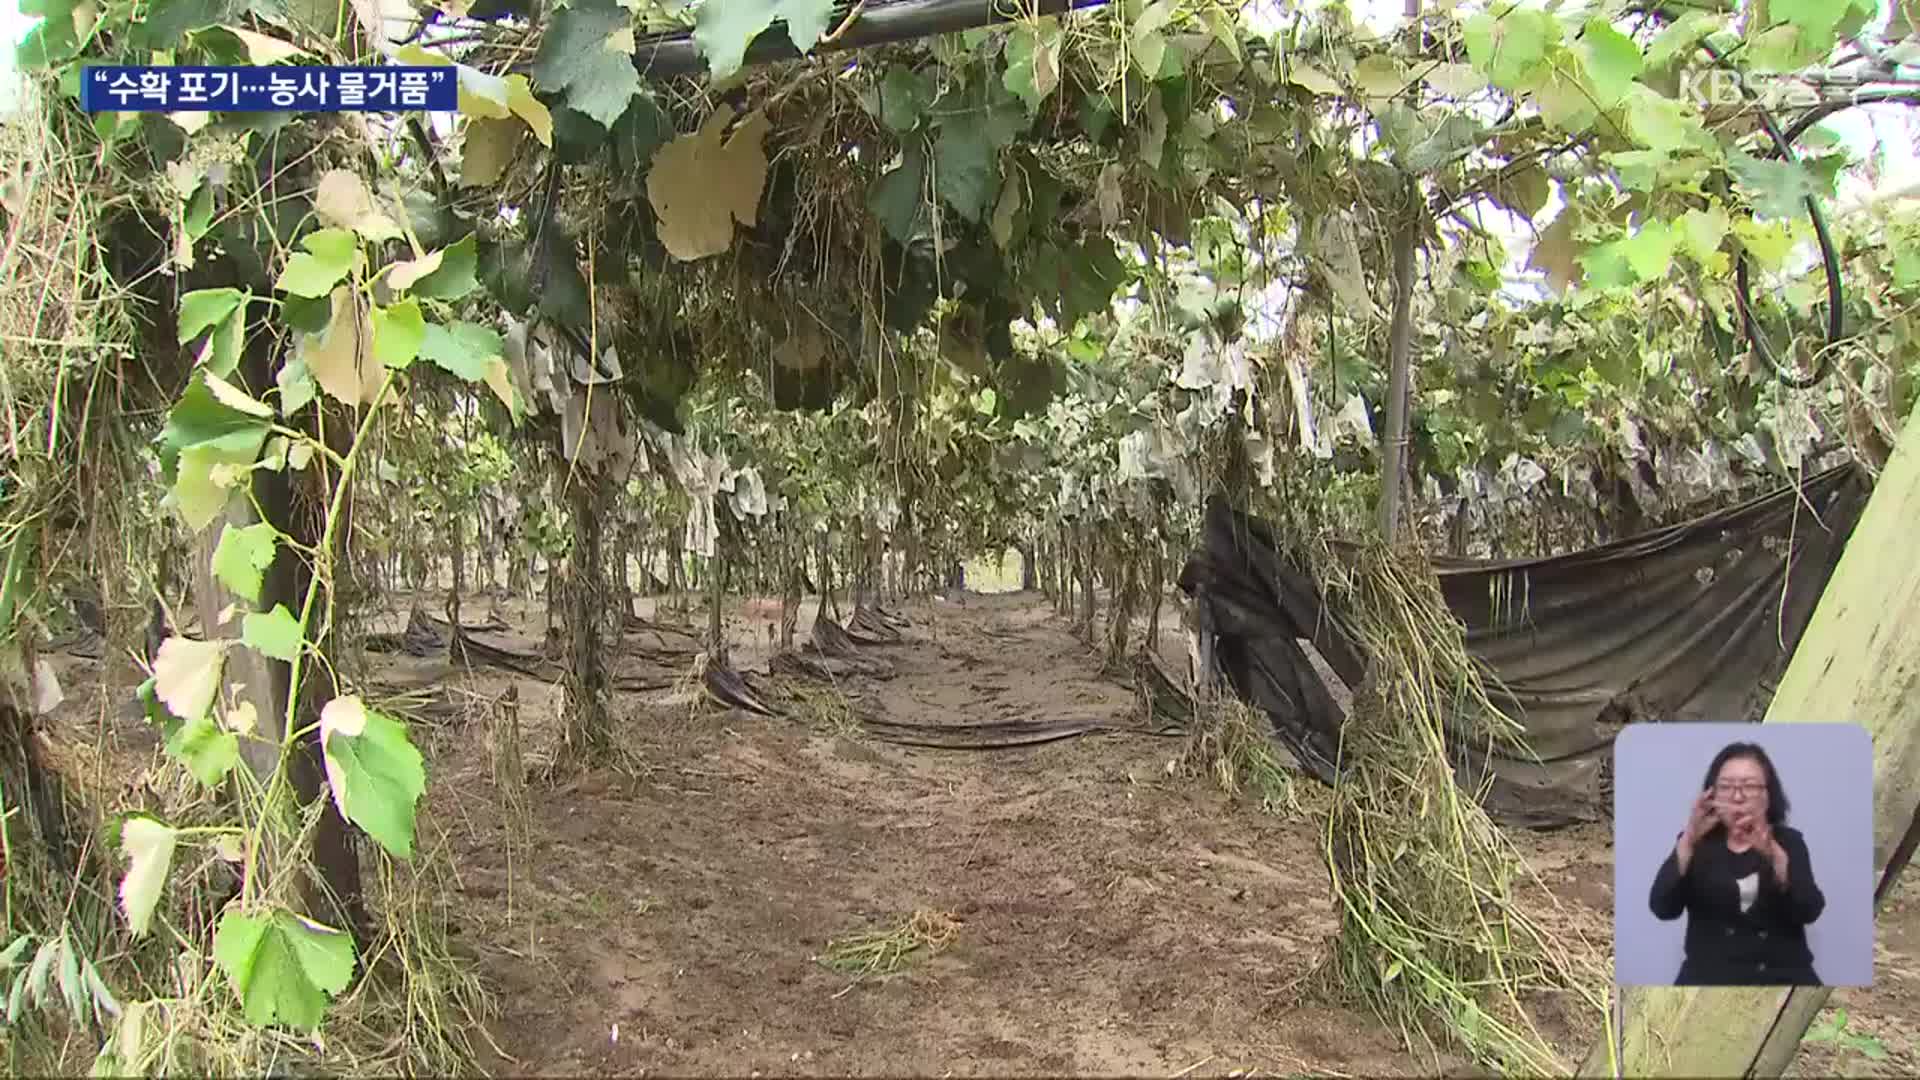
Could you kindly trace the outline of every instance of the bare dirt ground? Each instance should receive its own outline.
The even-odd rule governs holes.
[[[622,693],[615,713],[629,761],[527,791],[529,813],[517,814],[493,781],[493,738],[477,704],[468,722],[427,736],[431,788],[422,811],[422,847],[453,866],[459,945],[501,995],[495,1074],[1082,1075],[1437,1075],[1463,1063],[1409,1050],[1373,1016],[1315,998],[1304,985],[1335,925],[1313,815],[1271,814],[1168,767],[1181,742],[1142,735],[1084,737],[1037,747],[984,751],[914,749],[875,742],[854,733]],[[859,716],[927,723],[1128,716],[1135,702],[1037,596],[976,596],[907,606],[907,642],[870,650],[897,665],[895,679],[842,685]],[[1911,1075],[1920,1069],[1913,1028],[1920,1009],[1920,914],[1909,888],[1881,918],[1879,982],[1872,991],[1837,991],[1850,1034],[1871,1034],[1890,1053],[1876,1061],[1846,1039],[1807,1047],[1795,1075]],[[1526,857],[1590,937],[1611,936],[1610,847],[1604,827],[1515,837]],[[947,947],[888,978],[854,978],[821,962],[834,938],[891,927],[918,911],[950,917]],[[557,688],[490,670],[458,675],[457,684],[481,703],[517,684],[526,755],[536,761],[557,736]],[[55,717],[55,738],[141,747],[137,726],[91,695],[71,693]],[[736,605],[729,620],[739,669],[764,672],[770,604]],[[1567,1016],[1546,1031],[1574,1059],[1597,1032],[1598,1017]],[[382,657],[381,677],[418,684],[446,675],[446,663]],[[69,688],[100,680],[100,665],[63,659]],[[510,604],[526,646],[537,641],[539,615]]]

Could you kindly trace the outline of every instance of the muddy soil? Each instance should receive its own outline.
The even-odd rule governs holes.
[[[516,686],[524,754],[536,769],[557,740],[558,690],[536,679],[397,656],[379,658],[378,677],[401,686],[451,682],[470,707],[432,735],[422,847],[452,862],[460,945],[501,997],[494,1074],[785,1075],[1437,1075],[1463,1063],[1406,1047],[1374,1017],[1314,993],[1308,980],[1334,927],[1316,820],[1308,810],[1271,814],[1172,767],[1181,741],[1147,734],[1097,735],[1021,749],[951,751],[881,744],[819,710],[789,720],[696,708],[672,691],[622,693],[615,709],[627,760],[528,791],[524,813],[494,783],[492,700]],[[1136,703],[1037,595],[972,596],[907,605],[904,643],[868,649],[897,668],[893,679],[850,678],[838,687],[857,716],[925,723],[1129,717]],[[1795,1075],[1911,1075],[1920,1069],[1913,1029],[1920,1005],[1920,909],[1908,888],[1882,917],[1877,987],[1834,994],[1850,1015],[1841,1040],[1807,1047]],[[1610,847],[1604,827],[1515,836],[1572,921],[1601,942],[1611,936]],[[55,739],[99,742],[98,769],[151,752],[106,696],[75,693],[101,666],[64,659],[70,701],[54,716]],[[948,937],[889,977],[859,977],[825,963],[838,939],[897,926],[917,914]],[[774,604],[734,605],[728,620],[736,665],[763,686]],[[1580,1056],[1599,1018],[1547,1013],[1544,1029],[1570,1059]],[[541,615],[507,604],[521,647],[537,649]],[[1185,663],[1171,632],[1163,649],[1174,671]]]

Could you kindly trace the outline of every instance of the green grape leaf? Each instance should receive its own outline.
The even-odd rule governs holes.
[[[1524,91],[1529,94],[1548,123],[1561,130],[1573,134],[1583,133],[1598,120],[1600,113],[1593,89],[1565,66],[1556,63],[1542,64],[1524,86]]]
[[[1920,283],[1920,248],[1910,247],[1902,247],[1895,253],[1892,269],[1892,276],[1895,283],[1899,288],[1906,289]]]
[[[1705,210],[1697,209],[1689,210],[1681,217],[1678,241],[1678,248],[1711,274],[1721,274],[1727,269],[1731,259],[1720,248],[1731,227],[1730,217],[1724,209],[1716,205]]]
[[[167,754],[183,764],[199,782],[208,787],[216,787],[239,761],[237,735],[223,730],[211,719],[204,716],[200,719],[182,722],[163,746]]]
[[[315,299],[326,296],[351,272],[358,251],[357,241],[352,233],[344,229],[326,228],[310,233],[301,240],[306,251],[293,253],[275,284],[277,290],[308,299]]]
[[[575,0],[570,5],[555,10],[547,20],[533,69],[534,79],[544,89],[565,95],[566,105],[611,129],[643,88],[634,60],[634,21],[631,12],[611,0]]]
[[[504,356],[503,341],[498,333],[486,327],[466,322],[455,322],[447,325],[429,324],[425,326],[419,354],[446,372],[469,382],[479,382],[486,379],[493,364],[502,361]]]
[[[1626,286],[1633,283],[1634,273],[1626,253],[1626,240],[1620,239],[1595,246],[1578,256],[1578,262],[1584,271],[1583,284],[1596,289],[1603,289]]]
[[[304,643],[301,624],[284,604],[277,604],[267,612],[256,612],[245,615],[242,622],[242,641],[267,657],[290,662],[298,656]]]
[[[1042,32],[1026,27],[1019,27],[1008,40],[1007,49],[1008,65],[1003,75],[1003,86],[1024,101],[1030,113],[1037,113],[1041,105],[1061,82],[1060,55],[1064,32],[1057,27]]]
[[[178,317],[179,343],[185,345],[206,331],[223,323],[243,306],[249,295],[241,290],[232,288],[217,288],[186,293],[181,297]]]
[[[777,20],[783,20],[787,37],[801,54],[808,53],[831,26],[834,0],[704,0],[696,10],[693,40],[705,58],[713,81],[727,80],[741,68],[749,44]]]
[[[1687,103],[1667,97],[1643,85],[1635,84],[1625,99],[1626,122],[1631,135],[1645,148],[1666,153],[1674,153],[1706,143],[1709,139],[1702,125],[1698,109]]]
[[[321,1025],[328,999],[344,991],[351,981],[355,963],[354,945],[348,934],[315,924],[283,909],[273,909],[262,915],[245,915],[231,907],[224,912],[216,932],[213,951],[215,962],[231,982],[248,1021],[260,1027],[279,1024],[305,1031],[316,1031]]]
[[[1553,15],[1537,9],[1506,6],[1502,14],[1478,13],[1465,20],[1463,31],[1470,61],[1496,85],[1509,90],[1517,90],[1545,57],[1548,47],[1560,39],[1560,25]]]
[[[1621,242],[1620,252],[1640,281],[1656,281],[1665,277],[1670,269],[1676,240],[1670,227],[1663,221],[1651,221],[1644,224],[1635,234]]]
[[[903,65],[889,66],[877,89],[877,114],[885,126],[896,135],[906,136],[919,127],[935,97],[936,88],[929,74],[923,74]]]
[[[478,288],[477,272],[478,264],[476,234],[470,233],[453,244],[440,250],[438,266],[405,287],[412,295],[425,299],[449,301],[462,299]]]
[[[1803,164],[1757,158],[1746,154],[1731,154],[1728,165],[1758,216],[1769,218],[1788,218],[1804,215],[1806,199],[1831,196],[1831,188],[1824,188],[1815,173]]]
[[[408,299],[384,309],[376,306],[371,309],[372,336],[372,353],[375,360],[391,368],[404,369],[411,365],[420,353],[426,333],[426,325],[417,300]]]
[[[921,141],[916,140],[903,151],[901,165],[881,177],[869,192],[868,205],[888,235],[901,245],[908,245],[922,229],[926,219],[924,193],[927,159]]]
[[[119,895],[122,909],[135,937],[145,937],[149,931],[151,920],[167,878],[178,832],[151,817],[137,816],[126,820],[120,828],[120,846],[129,858],[129,867],[120,884]]]
[[[250,602],[258,602],[265,571],[270,567],[274,558],[277,531],[269,524],[263,522],[239,528],[231,523],[225,525],[212,558],[212,569],[218,580],[237,596]]]
[[[280,393],[280,410],[283,417],[290,418],[315,399],[318,392],[318,387],[303,357],[296,354],[288,359],[276,376],[276,385]]]
[[[1646,67],[1650,70],[1662,70],[1692,52],[1700,42],[1726,26],[1727,17],[1700,10],[1688,10],[1656,35],[1646,54]]]
[[[324,764],[339,811],[398,858],[409,859],[412,855],[417,801],[425,788],[424,760],[411,743],[404,725],[395,719],[366,708],[358,697],[349,696],[333,699],[322,710],[320,721]]]
[[[934,145],[935,190],[961,217],[973,222],[980,221],[996,195],[1000,181],[996,150],[980,128],[960,124],[943,125]]]
[[[1578,48],[1586,74],[1595,92],[1596,103],[1602,111],[1611,109],[1622,101],[1646,65],[1639,48],[1631,38],[1615,29],[1606,19],[1596,18],[1586,24],[1579,39]]]
[[[1738,217],[1733,224],[1733,230],[1743,250],[1760,271],[1778,271],[1798,240],[1790,221],[1782,220],[1764,222]]]
[[[144,17],[135,23],[132,36],[140,49],[155,50],[173,48],[183,42],[189,33],[206,30],[234,20],[234,15],[245,7],[236,0],[165,0],[149,5],[144,12]]]

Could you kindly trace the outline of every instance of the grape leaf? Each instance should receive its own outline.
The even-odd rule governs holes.
[[[834,0],[703,0],[696,11],[693,38],[700,52],[707,60],[710,76],[715,82],[729,78],[741,68],[749,44],[777,20],[784,21],[786,35],[800,54],[808,53],[830,27]]]
[[[438,264],[405,287],[414,295],[426,299],[450,301],[462,299],[478,288],[477,273],[477,236],[470,233],[453,244],[435,253],[439,256]]]
[[[967,221],[980,222],[998,189],[997,151],[981,127],[964,124],[943,124],[935,143],[934,160],[936,193]]]
[[[217,402],[242,414],[261,419],[270,419],[273,415],[273,410],[241,389],[210,371],[203,371],[202,380]]]
[[[515,121],[480,118],[466,121],[461,149],[460,184],[467,187],[486,186],[497,182],[516,158],[525,133],[524,127]]]
[[[1466,20],[1463,30],[1469,58],[1475,67],[1486,73],[1494,84],[1509,90],[1518,89],[1545,55],[1548,46],[1560,40],[1560,25],[1553,15],[1536,9],[1507,6],[1500,16],[1480,12]]]
[[[1558,129],[1573,134],[1583,133],[1598,120],[1600,113],[1591,87],[1561,64],[1550,63],[1541,65],[1524,87],[1547,121]]]
[[[1733,230],[1747,256],[1763,271],[1777,270],[1794,247],[1797,239],[1790,221],[1783,220],[1764,222],[1744,218],[1734,220]]]
[[[1652,70],[1665,69],[1676,60],[1688,54],[1704,39],[1725,27],[1726,17],[1699,10],[1689,10],[1658,33],[1646,53],[1646,68]]]
[[[880,222],[887,235],[902,245],[910,244],[921,230],[926,218],[924,192],[927,159],[921,140],[915,140],[903,151],[901,164],[877,180],[869,193],[868,206]]]
[[[1626,121],[1629,131],[1644,148],[1666,153],[1675,153],[1710,141],[1701,123],[1699,111],[1684,102],[1667,97],[1643,85],[1634,85],[1625,99]]]
[[[226,641],[201,641],[175,636],[163,642],[154,659],[155,693],[173,715],[189,722],[205,717],[217,693],[224,662]]]
[[[733,242],[735,221],[751,229],[756,222],[768,164],[762,141],[771,125],[765,114],[757,111],[743,118],[731,138],[721,141],[735,114],[731,105],[717,107],[697,132],[678,137],[657,152],[646,180],[648,198],[658,217],[658,236],[671,255],[685,262],[726,252]]]
[[[612,0],[577,0],[549,16],[533,69],[535,80],[545,89],[564,94],[567,104],[610,130],[642,87],[632,54],[635,46],[632,14]]]
[[[290,662],[299,655],[303,642],[301,624],[284,604],[276,604],[270,611],[246,614],[242,623],[242,641],[269,658]]]
[[[175,830],[150,817],[140,816],[127,819],[120,829],[120,846],[129,858],[129,865],[118,892],[122,908],[135,937],[145,937],[149,930],[151,919],[166,881],[177,837]]]
[[[190,292],[181,296],[178,318],[179,343],[184,345],[209,329],[222,324],[239,309],[248,297],[245,292],[231,287]]]
[[[1287,65],[1286,78],[1288,82],[1301,87],[1318,96],[1333,96],[1342,93],[1342,87],[1337,81],[1320,69],[1301,60],[1290,58]]]
[[[218,462],[243,467],[254,463],[269,431],[263,421],[221,403],[203,379],[193,379],[169,413],[161,435],[160,455],[163,477],[174,484],[176,498],[182,496],[180,458],[190,450],[197,452],[199,469]],[[182,515],[196,532],[212,520],[211,513],[205,515],[182,504]],[[196,482],[205,482],[206,477],[197,477]]]
[[[212,719],[204,716],[199,719],[182,723],[167,740],[164,748],[168,755],[181,762],[204,786],[215,787],[238,762],[238,739],[233,733],[221,730]]]
[[[409,741],[405,726],[392,718],[366,708],[358,697],[349,696],[333,699],[321,711],[320,726],[325,767],[338,809],[396,857],[411,858],[415,823],[415,804],[424,790],[425,774],[422,757]]]
[[[272,909],[263,916],[245,915],[230,907],[222,916],[214,941],[214,960],[232,984],[249,1022],[262,1027],[278,1023],[310,1032],[319,1029],[328,999],[341,993],[349,985],[356,960],[351,936],[313,923],[283,909]]]
[[[1007,53],[1008,64],[1002,78],[1004,87],[1025,102],[1029,111],[1036,113],[1047,97],[1060,83],[1060,49],[1065,32],[1056,27],[1044,32],[1021,26],[1008,40]]]
[[[1582,30],[1578,45],[1586,74],[1595,92],[1595,103],[1604,112],[1620,103],[1644,68],[1644,60],[1637,44],[1601,17],[1589,21]]]
[[[403,369],[411,365],[420,352],[424,339],[426,325],[417,300],[410,298],[387,308],[373,307],[370,312],[372,328],[372,356],[376,362],[390,368]]]
[[[297,355],[289,359],[276,375],[276,385],[280,393],[280,408],[282,417],[290,418],[316,397],[318,389],[303,358]]]
[[[323,222],[357,234],[368,241],[376,243],[403,237],[403,232],[391,217],[376,205],[372,194],[358,175],[345,169],[331,169],[322,176],[314,197],[314,211]]]
[[[1704,210],[1698,209],[1688,210],[1680,219],[1678,246],[1704,269],[1715,274],[1723,273],[1731,260],[1720,248],[1731,227],[1730,217],[1725,210],[1716,205]]]
[[[877,113],[883,124],[897,135],[907,135],[919,126],[935,96],[935,88],[930,77],[901,64],[889,67],[877,89]]]
[[[1796,217],[1804,213],[1806,199],[1831,196],[1831,189],[1825,189],[1813,172],[1802,164],[1758,158],[1736,152],[1729,159],[1728,165],[1758,216],[1772,218]]]
[[[301,240],[307,251],[293,253],[275,285],[278,290],[309,299],[324,297],[349,274],[354,265],[357,247],[353,234],[341,229],[326,228],[310,233]]]
[[[1639,279],[1643,281],[1656,281],[1666,276],[1669,270],[1676,241],[1672,231],[1664,221],[1649,221],[1632,236],[1620,242],[1620,252]]]
[[[269,524],[263,522],[239,528],[230,523],[225,525],[212,558],[212,569],[218,580],[237,596],[251,602],[258,602],[264,574],[275,556],[276,530]]]
[[[466,322],[455,322],[448,325],[426,324],[419,354],[450,374],[470,382],[478,382],[487,378],[491,364],[504,358],[504,343],[498,333],[486,327]]]
[[[351,407],[373,400],[384,380],[383,368],[371,359],[372,332],[366,309],[353,289],[341,285],[331,294],[332,316],[325,333],[303,335],[296,354],[304,363],[321,389],[342,403]]]

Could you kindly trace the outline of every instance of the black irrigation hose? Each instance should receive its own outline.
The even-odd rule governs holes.
[[[1843,285],[1837,251],[1817,194],[1808,194],[1804,201],[1820,248],[1828,295],[1828,314],[1825,341],[1811,375],[1802,376],[1785,369],[1753,316],[1749,261],[1743,249],[1735,256],[1736,298],[1744,332],[1750,344],[1782,384],[1794,389],[1808,389],[1824,381],[1831,368],[1835,346],[1844,339]],[[1697,44],[1719,65],[1734,74],[1741,93],[1749,99],[1773,148],[1773,153],[1790,165],[1799,164],[1792,145],[1817,123],[1840,112],[1863,104],[1900,101],[1920,104],[1920,92],[1908,90],[1860,91],[1846,101],[1830,102],[1814,107],[1783,131],[1774,116],[1714,45],[1703,39]]]
[[[914,40],[1033,17],[1053,16],[1103,6],[1110,0],[1033,0],[1029,3],[1008,4],[1003,0],[886,0],[880,4],[837,4],[830,24],[840,28],[830,40],[823,40],[814,47],[813,54],[859,49]],[[663,32],[637,39],[633,60],[643,79],[658,81],[702,74],[708,67],[689,30]],[[748,45],[741,65],[743,69],[803,57],[787,37],[784,20],[777,20]],[[524,62],[511,70],[530,74],[533,64]]]

